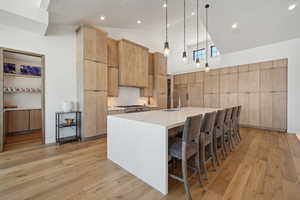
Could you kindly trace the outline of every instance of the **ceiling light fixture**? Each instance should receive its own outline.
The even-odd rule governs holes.
[[[208,10],[210,6],[211,5],[207,4],[205,5],[206,13],[206,59],[205,68],[205,72],[208,72],[210,70],[208,62],[208,52],[209,54],[208,47]]]
[[[164,3],[162,7],[165,8],[167,7],[167,3]]]
[[[186,44],[186,0],[184,0],[184,46],[183,57],[182,55],[183,62],[186,62],[187,60]]]
[[[137,20],[137,24],[141,24],[142,23],[141,20]]]
[[[238,23],[234,23],[233,25],[232,23],[232,28],[235,29],[236,29],[238,25],[236,24]]]
[[[293,10],[296,8],[296,4],[291,4],[290,6],[289,4],[288,10],[292,11]]]
[[[100,19],[102,21],[106,20],[105,19],[105,16],[101,16]]]
[[[197,0],[197,38],[196,36],[197,40],[197,52],[199,49],[199,0]],[[200,67],[200,63],[199,56],[197,56],[196,61],[196,67],[198,68]]]
[[[195,14],[195,12],[192,12],[191,15],[194,16]]]
[[[165,26],[166,30],[165,28],[166,32],[166,39],[164,45],[164,55],[167,56],[168,56],[170,50],[169,46],[168,37],[168,6],[166,6],[165,19],[166,24],[165,22],[165,24],[166,28]],[[168,5],[168,0],[165,0],[165,4]]]

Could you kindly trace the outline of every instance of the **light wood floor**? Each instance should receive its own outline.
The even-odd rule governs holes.
[[[7,151],[19,149],[33,146],[42,144],[43,143],[42,132],[39,130],[28,133],[19,135],[7,136],[5,140],[4,151]]]
[[[172,200],[185,199],[183,185],[174,180],[170,180],[169,195],[164,196],[106,159],[106,139],[101,139],[96,141],[68,144],[61,146],[34,146],[29,148],[14,150],[0,154],[0,200],[40,199],[44,200],[51,199],[59,200],[68,199],[85,199],[110,200],[114,199],[143,200],[153,199]],[[272,200],[300,200],[300,140],[294,135],[288,135],[275,132],[263,131],[252,129],[242,129],[243,141],[221,165],[216,172],[209,170],[209,181],[205,182],[205,188],[199,188],[196,179],[191,180],[191,187],[193,199],[210,200],[228,199],[233,200]]]

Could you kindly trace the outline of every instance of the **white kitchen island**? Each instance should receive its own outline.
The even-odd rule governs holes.
[[[119,165],[121,167],[142,180],[165,195],[168,193],[168,130],[179,126],[183,125],[187,117],[210,112],[218,110],[212,108],[184,107],[177,111],[170,111],[158,110],[145,112],[122,114],[108,116],[107,125],[107,141],[108,159]]]

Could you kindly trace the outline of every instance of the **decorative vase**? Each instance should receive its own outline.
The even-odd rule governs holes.
[[[69,101],[64,101],[62,105],[63,112],[71,112],[73,108],[73,102]]]

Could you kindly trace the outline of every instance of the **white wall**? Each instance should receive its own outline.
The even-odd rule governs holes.
[[[64,100],[76,101],[76,38],[74,30],[72,28],[67,30],[63,27],[52,27],[49,31],[48,36],[42,36],[27,32],[3,26],[0,26],[0,46],[8,48],[33,52],[45,55],[45,72],[46,76],[45,83],[45,92],[46,122],[45,126],[46,136],[46,143],[50,143],[55,142],[55,112],[61,110],[61,105]]]
[[[109,97],[108,100],[108,105],[109,107],[113,107],[121,105],[142,105],[147,104],[148,100],[148,98],[144,97],[140,97],[140,90],[139,88],[129,87],[119,87],[119,93],[118,97]]]
[[[211,68],[217,68],[258,62],[284,58],[288,58],[288,132],[293,133],[300,133],[300,122],[299,118],[300,108],[300,77],[299,79],[300,71],[300,39],[296,39],[287,41],[264,46],[241,51],[222,55],[218,58],[211,60],[210,64]],[[201,69],[197,69],[194,64],[190,64],[184,65],[180,63],[176,65],[168,66],[170,72],[174,74],[179,73],[194,71],[203,70],[203,66]]]

